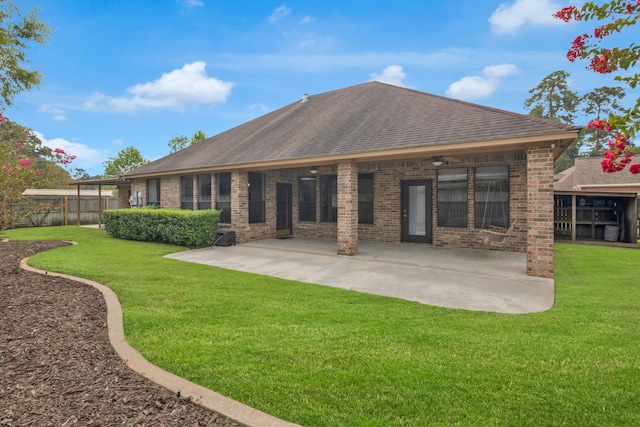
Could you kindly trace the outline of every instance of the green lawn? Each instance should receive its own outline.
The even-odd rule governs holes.
[[[73,239],[81,244],[54,250],[32,257],[31,264],[40,268],[81,276],[104,283],[116,291],[123,306],[127,339],[151,362],[223,394],[278,417],[307,426],[556,425],[606,426],[640,425],[640,250],[556,244],[556,306],[545,313],[519,315],[473,312],[433,307],[411,302],[237,272],[162,258],[164,254],[183,249],[172,246],[110,239],[100,230],[68,227],[11,230],[2,234],[13,239]]]

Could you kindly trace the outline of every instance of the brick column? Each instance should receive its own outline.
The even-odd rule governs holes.
[[[337,231],[338,255],[356,255],[358,251],[358,172],[356,163],[339,163],[337,170],[337,192],[338,200]]]
[[[193,191],[192,200],[193,206],[193,210],[197,210],[198,208],[199,194],[198,175],[194,174],[192,178]]]
[[[531,276],[553,278],[554,268],[554,230],[553,223],[554,219],[553,202],[553,155],[551,147],[528,147],[527,152],[527,274]]]
[[[248,174],[245,172],[231,172],[231,228],[235,230],[238,243],[245,243],[247,241],[247,236],[249,228],[248,197]]]

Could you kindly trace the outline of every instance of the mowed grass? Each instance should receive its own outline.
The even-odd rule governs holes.
[[[640,250],[565,244],[556,244],[556,305],[545,313],[510,315],[438,308],[411,302],[227,270],[161,258],[183,247],[110,239],[103,231],[72,227],[10,230],[3,235],[12,239],[71,239],[81,244],[36,255],[29,261],[35,267],[94,279],[113,288],[123,304],[127,340],[154,364],[267,413],[306,426],[347,426],[524,425],[640,426]]]

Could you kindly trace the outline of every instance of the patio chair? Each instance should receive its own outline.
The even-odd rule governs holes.
[[[484,243],[489,246],[494,246],[501,247],[506,243],[507,239],[511,237],[514,233],[517,220],[512,223],[508,229],[492,226],[488,229],[483,229],[479,230],[484,234]]]

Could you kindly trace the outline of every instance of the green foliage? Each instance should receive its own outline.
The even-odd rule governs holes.
[[[617,101],[624,99],[625,93],[623,87],[612,87],[602,86],[582,96],[581,101],[585,104],[583,109],[584,113],[597,119],[603,119],[611,114],[617,114],[623,111],[622,106]],[[584,143],[587,149],[586,155],[591,156],[601,155],[608,147],[607,143],[609,139],[614,139],[613,132],[608,132],[604,129],[590,128],[585,130]]]
[[[113,210],[104,212],[104,220],[105,230],[110,236],[128,240],[136,240],[156,242],[161,242],[190,247],[201,247],[213,244],[219,219],[220,212],[215,210],[200,210],[196,211],[167,209],[143,209],[125,209]]]
[[[627,47],[607,46],[603,45],[610,35],[627,31],[634,31],[633,27],[637,24],[640,18],[640,2],[629,0],[613,0],[598,4],[593,1],[587,1],[579,7],[571,6],[564,8],[553,16],[566,22],[573,20],[586,22],[591,21],[605,21],[594,28],[593,35],[585,34],[579,36],[572,42],[572,46],[567,55],[568,59],[573,62],[577,59],[588,60],[591,64],[587,67],[597,73],[614,75],[615,80],[626,83],[631,89],[635,89],[640,81],[640,76],[635,67],[640,57],[640,46],[633,42]],[[640,131],[640,96],[632,107],[625,108],[620,112],[612,112],[609,116],[609,121],[613,128],[630,138]]]
[[[221,269],[162,258],[179,247],[109,238],[103,231],[70,226],[13,230],[2,234],[12,239],[50,239],[73,240],[80,243],[32,256],[30,264],[42,269],[89,278],[113,288],[123,306],[126,339],[150,361],[170,371],[255,408],[305,426],[561,426],[634,426],[640,424],[638,385],[640,302],[640,285],[634,265],[640,264],[640,250],[559,243],[555,249],[555,308],[539,314],[511,315],[439,308],[408,301]]]
[[[530,89],[529,93],[533,95],[525,101],[524,106],[530,111],[530,115],[537,117],[546,118],[568,124],[572,124],[576,116],[578,107],[580,102],[580,98],[576,92],[570,90],[567,83],[570,73],[560,70],[552,73],[543,78],[541,82],[534,88]],[[554,173],[558,173],[572,166],[575,162],[575,158],[579,153],[583,143],[582,137],[582,133],[559,157],[554,164]]]
[[[56,207],[37,204],[21,193],[30,188],[53,188],[68,184],[70,180],[68,172],[58,164],[69,164],[74,156],[69,156],[61,150],[53,151],[44,145],[30,129],[6,119],[0,115],[3,121],[0,121],[0,174],[0,230],[23,225],[26,219],[44,210],[52,210]]]
[[[205,134],[202,130],[197,130],[199,131],[195,132],[191,139],[191,145],[193,145],[206,139],[207,139],[206,135]]]
[[[128,146],[118,152],[117,156],[109,159],[108,161],[103,163],[105,166],[104,177],[109,178],[114,178],[118,177],[123,173],[144,165],[150,161],[143,157],[138,149],[132,146]]]
[[[170,149],[170,153],[174,153],[183,149],[190,145],[193,145],[206,139],[207,139],[206,135],[201,129],[194,133],[190,141],[185,135],[178,135],[173,137],[168,141],[168,145]]]
[[[571,74],[564,71],[560,70],[552,73],[544,77],[536,87],[529,90],[531,97],[526,100],[524,104],[525,108],[535,111],[535,116],[547,118],[569,124],[573,124],[576,114],[580,99],[577,94],[569,89],[567,80]]]
[[[170,153],[173,153],[181,150],[187,146],[189,142],[189,141],[187,137],[183,135],[179,135],[172,137],[168,142],[168,144],[170,149]]]
[[[52,31],[37,15],[37,8],[25,16],[11,0],[1,0],[0,5],[0,65],[0,107],[12,105],[14,97],[21,92],[38,86],[41,80],[41,74],[29,66],[30,61],[26,58],[26,49],[30,43],[45,44],[48,36]]]

